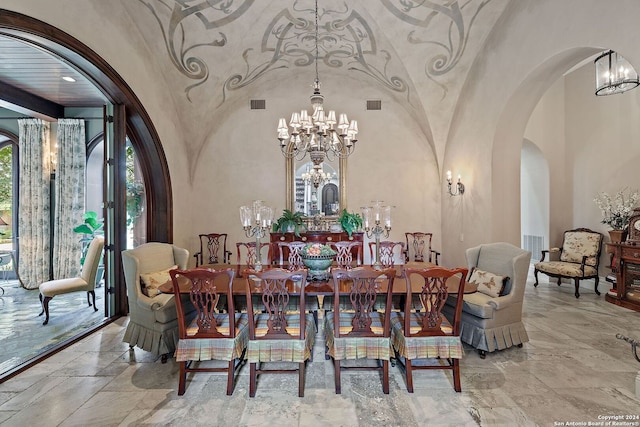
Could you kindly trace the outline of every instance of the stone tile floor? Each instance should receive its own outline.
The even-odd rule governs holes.
[[[635,381],[640,365],[632,356],[629,344],[615,338],[617,332],[640,340],[640,314],[605,302],[603,296],[596,296],[588,282],[581,289],[580,300],[573,297],[573,286],[542,283],[535,289],[530,278],[525,295],[524,320],[530,339],[522,349],[516,348],[489,354],[483,361],[472,348],[466,347],[462,364],[462,393],[454,392],[450,373],[442,371],[417,372],[414,377],[415,393],[407,394],[403,374],[399,367],[391,368],[391,388],[389,396],[382,393],[379,373],[359,372],[343,373],[342,395],[334,394],[333,362],[324,360],[322,329],[318,335],[313,360],[307,366],[305,398],[297,398],[297,375],[266,375],[259,378],[256,398],[248,398],[248,366],[241,367],[233,396],[225,396],[225,377],[221,374],[197,374],[188,378],[186,395],[177,397],[178,365],[173,361],[163,364],[156,358],[138,349],[130,351],[122,339],[127,319],[119,320],[10,380],[0,384],[0,424],[8,426],[48,425],[132,426],[136,425],[275,426],[536,426],[555,426],[570,422],[585,423],[601,421],[604,416],[640,416],[640,399],[636,398]],[[608,285],[602,282],[601,291]]]
[[[20,287],[17,280],[2,281],[0,283],[6,292],[0,296],[0,374],[4,373],[39,354],[105,320],[103,299],[104,287],[96,288],[96,305],[100,311],[94,312],[93,308],[88,306],[86,292],[77,292],[56,296],[50,303],[50,320],[48,325],[43,326],[44,315],[40,317],[41,308],[38,289],[27,290]]]

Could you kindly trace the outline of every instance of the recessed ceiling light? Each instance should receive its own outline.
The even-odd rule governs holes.
[[[73,78],[69,76],[63,76],[62,79],[68,82],[75,82],[77,81]]]

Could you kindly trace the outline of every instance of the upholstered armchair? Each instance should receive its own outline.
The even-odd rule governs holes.
[[[158,294],[157,287],[170,279],[169,270],[176,268],[186,270],[189,254],[187,250],[165,243],[152,242],[143,244],[133,249],[122,251],[122,259],[127,291],[129,307],[129,322],[123,340],[132,347],[137,346],[156,355],[162,355],[163,362],[174,352],[178,341],[178,324],[175,300],[174,294]]]
[[[478,292],[464,294],[461,321],[461,340],[479,350],[480,358],[485,358],[487,352],[504,349],[513,346],[521,347],[523,343],[529,341],[522,319],[523,300],[531,253],[508,243],[501,242],[497,243],[484,244],[468,249],[465,254],[470,274],[467,286],[478,285]],[[443,311],[449,320],[453,318],[456,296],[449,296]]]
[[[557,278],[557,286],[561,285],[561,278],[573,279],[575,287],[575,297],[579,299],[579,283],[581,279],[594,279],[595,285],[595,294],[600,295],[598,288],[599,280],[598,268],[603,238],[601,233],[585,228],[564,231],[562,247],[543,251],[541,261],[534,265],[535,287],[538,287],[538,273],[541,272],[551,277]],[[558,259],[551,259],[552,255],[559,255]],[[545,261],[546,254],[549,254],[549,260]]]

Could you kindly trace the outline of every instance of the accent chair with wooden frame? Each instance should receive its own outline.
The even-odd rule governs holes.
[[[561,286],[561,278],[573,279],[575,287],[575,297],[579,299],[579,281],[587,279],[594,279],[595,285],[595,294],[600,295],[598,288],[599,280],[599,274],[598,270],[603,238],[603,234],[586,228],[578,228],[564,232],[562,246],[553,250],[543,250],[541,260],[533,266],[535,279],[534,287],[538,287],[538,272],[542,272],[548,276],[557,278],[557,285]],[[551,260],[551,254],[559,254],[559,260]],[[549,261],[545,261],[546,254],[549,254]]]
[[[207,234],[199,234],[200,251],[193,255],[196,261],[196,268],[202,265],[209,264],[209,265],[222,264],[226,264],[230,263],[231,256],[232,252],[227,250],[227,234],[223,233],[209,233]]]
[[[95,290],[97,271],[101,261],[104,244],[104,236],[95,236],[89,245],[84,263],[82,269],[80,277],[58,279],[45,282],[39,285],[39,298],[41,303],[42,309],[39,315],[45,314],[45,319],[42,325],[47,325],[49,321],[49,304],[54,296],[79,291],[87,292],[87,298],[88,306],[93,308],[96,313],[98,310],[95,304]]]
[[[266,373],[283,373],[298,372],[298,397],[304,397],[305,373],[305,362],[312,357],[312,350],[315,339],[316,329],[313,317],[304,310],[289,311],[290,285],[299,288],[300,307],[305,307],[305,292],[307,273],[304,269],[293,271],[277,268],[258,272],[247,269],[243,274],[246,280],[249,321],[249,337],[247,357],[250,365],[250,379],[249,396],[255,397],[257,385],[257,376]],[[261,301],[264,312],[254,307],[252,290],[254,286],[251,282],[255,279],[260,280]],[[262,369],[262,364],[269,362],[290,362],[299,364],[296,369]]]
[[[332,269],[332,275],[334,290],[334,310],[325,315],[325,341],[327,349],[327,354],[334,360],[335,384],[336,395],[341,393],[341,369],[373,369],[382,371],[383,393],[389,394],[389,362],[391,355],[390,326],[392,288],[396,273],[395,269],[376,270],[368,266],[349,269]],[[375,367],[365,366],[357,366],[349,367],[341,366],[341,361],[355,359],[377,359],[380,365]],[[387,281],[385,312],[375,311],[374,307],[381,285],[380,281]],[[349,307],[345,311],[339,302],[340,290],[347,285],[349,292]]]
[[[249,321],[247,313],[238,313],[234,311],[232,294],[234,269],[216,270],[201,268],[191,270],[171,270],[179,329],[179,338],[175,354],[176,360],[180,365],[178,396],[185,393],[187,373],[210,372],[227,372],[227,395],[232,395],[234,383],[234,374],[244,357],[249,337],[248,325]],[[195,317],[186,311],[181,298],[179,281],[190,281],[189,295],[191,303],[195,309]],[[191,367],[194,362],[217,360],[228,361],[228,367]],[[216,310],[222,296],[226,297],[228,305],[224,314]]]
[[[407,290],[404,311],[391,313],[391,340],[399,362],[404,365],[408,392],[413,393],[413,369],[441,369],[452,370],[454,387],[456,393],[461,391],[459,359],[463,356],[462,342],[460,335],[460,321],[462,310],[465,280],[468,270],[464,268],[450,269],[434,267],[425,269],[405,268],[405,278]],[[449,287],[455,282],[457,286],[456,294],[457,300],[450,323],[445,317],[442,311],[449,294]],[[447,363],[443,366],[440,363],[416,366],[411,362],[419,359],[445,359]],[[414,310],[412,302],[416,296],[420,302],[423,310]]]
[[[432,233],[416,232],[406,232],[405,235],[406,245],[404,249],[405,259],[405,263],[412,262],[427,262],[439,265],[439,257],[441,253],[432,249]]]

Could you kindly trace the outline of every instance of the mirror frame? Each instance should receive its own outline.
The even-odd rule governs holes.
[[[294,156],[290,158],[285,158],[286,170],[286,207],[293,212],[294,206],[294,190],[293,188],[294,184],[295,164],[296,160]],[[340,213],[343,209],[347,209],[347,188],[346,184],[347,166],[347,157],[338,158],[339,164],[339,193]]]

